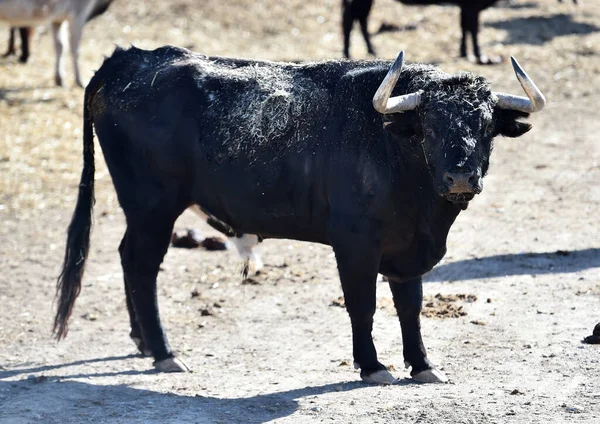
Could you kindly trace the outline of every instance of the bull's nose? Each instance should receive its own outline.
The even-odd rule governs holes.
[[[474,191],[478,185],[479,181],[479,177],[476,171],[469,171],[465,172],[446,172],[443,177],[444,182],[448,189],[449,193],[470,193]]]

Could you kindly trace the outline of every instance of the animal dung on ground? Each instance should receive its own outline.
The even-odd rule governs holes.
[[[457,302],[467,302],[471,303],[477,300],[477,296],[470,294],[457,294],[443,295],[439,293],[434,296],[424,296],[422,315],[429,318],[433,317],[438,318],[458,318],[467,315],[467,312],[463,310],[463,305],[457,305]]]
[[[199,310],[201,316],[213,316],[214,314],[212,308],[206,307],[207,308],[202,308]]]
[[[209,237],[203,238],[200,231],[191,229],[193,230],[188,230],[183,234],[176,232],[173,233],[171,243],[173,247],[186,248],[191,249],[201,247],[209,251],[218,251],[227,249],[226,241],[218,237]]]
[[[339,296],[339,297],[335,299],[331,302],[329,306],[333,306],[345,308],[345,300],[343,296]]]
[[[582,342],[588,344],[600,344],[600,323],[597,323],[595,327],[591,336],[588,336],[583,339]]]
[[[171,242],[173,247],[186,248],[195,248],[199,247],[203,239],[200,233],[196,230],[188,230],[183,234],[173,231]]]
[[[86,314],[82,315],[82,318],[89,321],[95,321],[97,320],[97,316],[95,314],[91,313],[84,313]]]
[[[426,317],[447,318],[457,318],[468,315],[463,309],[463,305],[458,305],[457,302],[464,302],[471,303],[477,301],[477,296],[470,294],[457,294],[443,295],[439,293],[434,296],[424,296],[423,301],[423,306],[421,314]],[[377,301],[377,309],[382,309],[390,311],[395,310],[393,300],[388,298],[379,298]],[[345,308],[345,300],[343,296],[340,296],[330,302],[329,306]],[[482,321],[480,325],[486,325]]]
[[[207,237],[200,243],[202,247],[209,251],[216,251],[227,250],[227,246],[226,241],[219,237]]]

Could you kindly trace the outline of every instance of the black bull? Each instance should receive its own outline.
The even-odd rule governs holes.
[[[59,339],[67,334],[67,322],[80,289],[89,244],[94,188],[93,125],[128,223],[120,248],[132,337],[142,352],[153,355],[158,370],[179,371],[188,369],[170,348],[159,318],[156,279],[176,218],[190,205],[199,205],[203,211],[239,231],[269,238],[286,238],[332,245],[352,326],[354,359],[363,380],[385,384],[394,380],[378,360],[371,335],[375,306],[376,274],[388,276],[402,330],[405,364],[412,366],[411,376],[420,381],[445,381],[445,377],[429,363],[421,339],[419,318],[422,300],[422,274],[430,270],[445,254],[447,233],[460,211],[481,188],[481,180],[487,171],[492,139],[499,134],[517,138],[532,127],[518,120],[544,107],[544,97],[515,61],[515,69],[528,98],[492,92],[484,78],[470,74],[448,75],[431,66],[411,65],[402,68],[402,53],[394,63],[383,61],[358,62],[338,61],[301,64],[276,63],[201,56],[180,48],[166,47],[151,51],[118,48],[101,66],[86,89],[84,107],[83,167],[77,204],[69,229],[63,269],[58,281],[59,305],[54,327]]]

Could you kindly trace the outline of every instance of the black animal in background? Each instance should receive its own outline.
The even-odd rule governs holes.
[[[8,47],[7,51],[2,57],[7,57],[16,54],[16,32],[18,31],[20,36],[21,42],[21,54],[19,57],[19,61],[22,63],[26,63],[29,57],[29,49],[32,33],[33,35],[33,28],[29,27],[11,27],[9,30],[9,36]]]
[[[460,46],[460,56],[467,58],[467,38],[470,34],[473,47],[473,54],[477,62],[481,64],[495,63],[500,62],[500,58],[490,58],[481,53],[478,40],[479,28],[479,16],[481,12],[495,4],[499,0],[396,0],[405,5],[425,5],[454,4],[460,7],[460,22],[462,34]],[[344,41],[344,56],[349,59],[350,35],[354,22],[359,21],[363,35],[369,54],[376,55],[375,50],[370,40],[370,36],[367,29],[368,25],[368,17],[374,0],[342,0],[342,26]],[[577,0],[572,1],[577,5]]]
[[[489,63],[490,59],[486,56],[481,54],[478,41],[479,23],[479,15],[481,11],[493,5],[498,0],[396,0],[403,4],[408,5],[421,5],[454,4],[460,7],[461,12],[460,17],[462,36],[460,47],[460,57],[467,57],[467,35],[471,35],[474,56],[479,63]],[[344,38],[344,56],[349,59],[350,34],[353,24],[356,20],[360,23],[362,31],[369,53],[375,55],[375,51],[370,40],[370,36],[367,29],[368,16],[374,0],[342,0],[342,23]]]
[[[157,284],[158,269],[168,248],[175,219],[192,205],[238,232],[269,238],[286,238],[326,244],[333,247],[352,329],[354,362],[365,381],[384,384],[395,381],[377,356],[371,333],[376,305],[376,283],[378,272],[388,277],[401,326],[405,363],[416,381],[441,382],[447,378],[429,362],[421,337],[422,276],[445,255],[447,234],[456,217],[482,189],[482,180],[488,169],[493,138],[497,136],[519,137],[532,127],[521,120],[545,107],[543,95],[515,61],[513,66],[527,97],[493,92],[484,77],[466,73],[450,75],[428,65],[404,65],[402,52],[395,61],[336,61],[296,64],[202,56],[184,49],[168,46],[151,51],[119,48],[103,63],[86,88],[84,103],[83,165],[76,208],[69,227],[63,268],[57,284],[58,308],[53,327],[59,339],[67,334],[67,323],[80,289],[89,248],[94,194],[94,128],[128,225],[119,248],[132,336],[141,352],[153,355],[155,368],[162,371],[187,371],[187,366],[172,352],[158,314]]]

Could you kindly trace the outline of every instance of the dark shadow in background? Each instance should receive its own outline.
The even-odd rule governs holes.
[[[557,14],[549,16],[537,16],[512,19],[485,23],[485,26],[508,31],[507,37],[502,43],[507,45],[523,43],[535,45],[542,45],[557,37],[577,34],[582,35],[599,31],[600,27],[595,25],[586,23],[573,21],[573,16],[565,14]]]
[[[534,9],[539,7],[538,3],[534,2],[515,1],[511,2],[507,1],[499,1],[494,7],[519,10],[530,9]],[[573,1],[569,0],[567,1]]]
[[[561,250],[555,252],[537,253],[509,254],[470,259],[439,265],[424,277],[424,281],[431,282],[466,280],[509,276],[514,275],[536,275],[554,273],[570,273],[600,266],[600,248],[590,248],[582,250],[565,251]]]
[[[7,88],[0,88],[0,101],[4,101],[10,106],[17,106],[25,104],[37,104],[41,103],[54,102],[56,99],[52,96],[45,98],[40,98],[34,99],[30,93],[26,94],[35,90],[42,90],[65,89],[61,87],[58,88],[54,87],[41,86],[39,87],[29,87]]]

